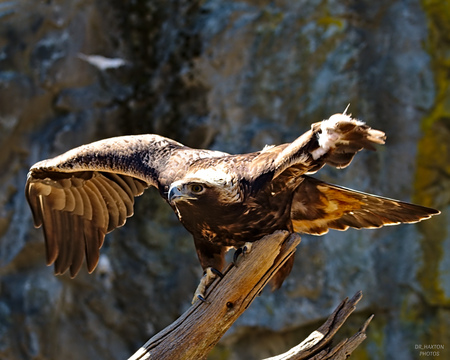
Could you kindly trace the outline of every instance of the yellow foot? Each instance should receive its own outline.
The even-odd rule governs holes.
[[[233,263],[236,267],[237,265],[237,261],[239,257],[242,253],[243,257],[251,252],[252,244],[254,243],[250,242],[246,242],[244,246],[241,247],[236,250],[233,256]]]
[[[194,296],[191,303],[193,304],[199,300],[203,302],[207,302],[205,298],[206,289],[218,276],[222,278],[223,277],[222,273],[215,269],[211,267],[207,267],[209,268],[206,268],[205,273],[201,279],[199,284],[194,294]]]

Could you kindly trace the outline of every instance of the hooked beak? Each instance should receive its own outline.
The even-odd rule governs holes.
[[[172,185],[169,190],[168,195],[168,199],[170,203],[175,203],[179,201],[187,200],[191,200],[196,199],[182,192],[182,187],[180,186]]]

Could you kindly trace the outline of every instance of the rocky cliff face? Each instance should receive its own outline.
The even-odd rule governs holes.
[[[263,294],[234,326],[209,358],[214,359],[256,359],[282,352],[297,343],[343,299],[361,289],[366,294],[354,319],[358,325],[371,313],[377,314],[369,329],[369,338],[354,356],[361,359],[408,359],[420,357],[418,345],[441,344],[441,357],[450,357],[450,266],[449,205],[450,199],[449,162],[450,96],[448,55],[450,12],[447,2],[431,1],[255,1],[142,1],[67,0],[28,2],[20,0],[0,3],[0,310],[0,359],[125,359],[149,337],[179,316],[187,307],[201,273],[191,238],[155,191],[150,190],[137,200],[134,218],[107,236],[99,267],[91,276],[84,271],[72,281],[67,275],[55,277],[45,263],[43,234],[32,227],[31,215],[22,193],[28,168],[35,162],[96,139],[124,134],[153,133],[168,136],[188,145],[241,153],[260,149],[266,144],[292,141],[313,123],[341,111],[351,102],[350,112],[388,135],[387,144],[375,153],[361,153],[347,170],[322,169],[320,178],[357,189],[439,208],[443,214],[422,224],[363,231],[332,232],[320,238],[305,236],[300,244],[293,273],[279,292]]]

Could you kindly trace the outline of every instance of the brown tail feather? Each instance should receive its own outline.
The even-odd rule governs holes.
[[[292,254],[288,260],[281,266],[269,282],[271,287],[271,291],[274,291],[280,288],[286,278],[290,273],[293,267],[295,254]]]

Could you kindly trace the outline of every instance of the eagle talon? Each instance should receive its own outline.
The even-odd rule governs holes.
[[[199,284],[194,294],[194,296],[191,303],[193,304],[199,300],[205,303],[209,303],[206,299],[205,293],[208,286],[211,285],[214,280],[218,277],[219,277],[223,278],[223,274],[219,271],[218,270],[211,267],[207,267],[209,268],[206,268],[203,276],[201,279]]]
[[[218,270],[214,268],[211,267],[210,269],[212,273],[213,273],[218,276],[222,279],[224,278],[224,274]]]
[[[238,267],[237,261],[239,257],[242,253],[243,256],[245,256],[251,252],[252,243],[250,242],[246,242],[245,245],[237,249],[233,255],[233,262],[234,266]]]
[[[204,303],[209,304],[209,303],[201,294],[197,294],[197,299]]]
[[[241,248],[236,249],[233,255],[233,259],[232,263],[237,267],[237,260],[240,254],[241,255],[243,253],[243,249],[240,247]]]

